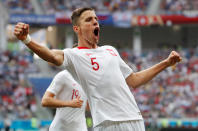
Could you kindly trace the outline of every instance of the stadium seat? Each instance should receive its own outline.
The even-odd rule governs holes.
[[[173,120],[169,121],[169,126],[172,127],[176,127],[177,126],[177,122]]]
[[[193,128],[198,128],[198,121],[192,121],[191,123]]]
[[[161,119],[160,122],[161,120],[161,125],[163,128],[167,128],[168,126],[168,119]]]
[[[13,130],[19,130],[17,129],[24,130],[39,130],[37,128],[33,128],[31,125],[31,121],[29,120],[14,120],[13,122],[12,120],[11,127],[9,127]]]
[[[189,121],[183,121],[182,124],[182,126],[186,127],[190,127],[191,126],[191,122]]]
[[[40,125],[42,127],[50,126],[51,122],[53,121],[50,120],[41,120]]]
[[[0,121],[0,131],[3,127],[4,129],[4,125],[3,121]]]

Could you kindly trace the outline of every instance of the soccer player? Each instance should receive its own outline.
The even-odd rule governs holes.
[[[86,96],[83,91],[79,84],[75,81],[71,75],[67,70],[63,70],[56,75],[52,81],[50,85],[46,91],[42,99],[42,106],[47,107],[53,107],[57,108],[56,113],[51,125],[50,126],[49,131],[87,131],[85,116],[85,111],[87,99]]]
[[[74,10],[71,17],[74,31],[77,35],[78,39],[78,48],[59,50],[50,50],[47,48],[40,45],[31,39],[32,38],[28,35],[29,29],[29,25],[22,23],[18,23],[15,27],[14,33],[18,39],[23,41],[27,46],[29,48],[43,59],[54,64],[58,66],[63,65],[77,80],[83,89],[88,98],[89,103],[93,120],[94,131],[145,131],[143,119],[139,109],[137,105],[133,95],[132,95],[128,86],[135,88],[148,82],[159,73],[168,67],[175,64],[181,60],[180,56],[177,52],[173,51],[170,54],[166,59],[155,65],[145,70],[136,73],[132,71],[120,57],[117,51],[114,47],[110,46],[98,46],[100,28],[98,23],[98,19],[95,12],[92,8],[81,8]]]

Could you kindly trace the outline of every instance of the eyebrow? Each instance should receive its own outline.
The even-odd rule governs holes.
[[[86,18],[84,19],[86,20],[93,18],[90,16]]]
[[[92,16],[85,18],[85,20],[92,18]],[[94,16],[94,19],[98,20],[98,17],[96,16]]]

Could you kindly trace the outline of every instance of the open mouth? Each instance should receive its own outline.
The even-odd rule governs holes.
[[[94,30],[94,35],[97,36],[99,35],[99,27],[96,27]]]

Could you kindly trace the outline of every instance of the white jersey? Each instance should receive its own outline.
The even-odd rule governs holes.
[[[84,91],[87,95],[90,106],[94,127],[105,121],[116,121],[139,120],[143,120],[133,95],[132,94],[125,80],[133,71],[128,66],[120,57],[116,49],[111,46],[103,46],[95,49],[89,49],[85,47],[80,47],[71,49],[67,49],[63,50],[64,52],[64,59],[63,66],[68,69],[68,70],[77,80],[82,87]]]
[[[48,91],[54,94],[57,99],[66,101],[70,101],[77,98],[77,96],[80,96],[80,100],[81,98],[84,102],[81,108],[73,108],[69,107],[59,108],[56,109],[56,113],[49,130],[52,131],[87,131],[85,116],[85,111],[87,100],[87,99],[83,91],[78,83],[76,82],[68,71],[64,70],[64,71],[59,72],[54,78],[47,90]]]

